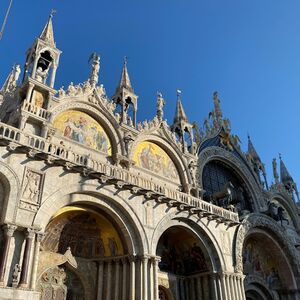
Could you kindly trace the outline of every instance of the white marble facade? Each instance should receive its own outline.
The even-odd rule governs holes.
[[[28,53],[23,80],[19,80],[19,67],[14,67],[0,93],[0,215],[1,219],[0,299],[66,299],[181,300],[216,299],[221,300],[300,299],[299,265],[300,227],[297,202],[297,187],[280,158],[280,179],[277,173],[276,159],[273,163],[275,182],[270,188],[266,183],[264,167],[250,139],[247,153],[241,150],[238,137],[231,133],[229,120],[223,118],[218,95],[214,93],[213,102],[212,121],[206,119],[203,131],[190,124],[185,114],[178,91],[177,106],[173,125],[168,125],[163,119],[163,108],[165,103],[161,94],[157,95],[157,113],[153,120],[137,123],[137,99],[129,78],[126,60],[122,70],[121,79],[114,96],[110,99],[106,94],[103,85],[98,83],[100,57],[94,53],[92,60],[92,70],[89,78],[83,83],[55,90],[54,86],[60,53],[54,41],[51,15],[41,34]]]

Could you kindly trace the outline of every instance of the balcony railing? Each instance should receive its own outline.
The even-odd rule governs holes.
[[[20,147],[23,151],[25,147],[30,155],[36,155],[43,158],[49,162],[60,164],[86,174],[92,178],[96,178],[104,182],[108,181],[117,184],[121,187],[130,190],[135,193],[145,194],[150,198],[152,197],[161,203],[166,203],[171,206],[176,206],[182,210],[188,210],[190,214],[196,214],[200,217],[206,217],[224,222],[239,224],[239,219],[238,214],[207,202],[201,199],[165,186],[158,182],[145,178],[139,174],[110,164],[93,159],[86,155],[79,154],[69,149],[64,146],[49,142],[43,138],[23,132],[16,128],[0,122],[0,144],[8,144],[13,141],[14,148]]]
[[[30,113],[42,119],[48,120],[51,114],[51,113],[44,109],[35,105],[35,104],[28,102],[25,100],[23,103],[22,109],[25,111]]]

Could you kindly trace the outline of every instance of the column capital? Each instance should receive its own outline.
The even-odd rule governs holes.
[[[14,233],[17,228],[17,226],[15,225],[10,224],[6,224],[3,226],[4,232],[7,236],[12,237]]]
[[[27,228],[25,232],[26,236],[26,238],[31,239],[33,239],[35,235],[36,231],[35,230],[31,228]]]
[[[36,232],[36,236],[37,242],[41,242],[45,235],[45,233],[44,232],[36,231],[35,234]]]
[[[137,260],[137,256],[133,255],[129,255],[128,258],[129,262],[136,262]]]

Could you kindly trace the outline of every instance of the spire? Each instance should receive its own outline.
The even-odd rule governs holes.
[[[255,160],[261,162],[261,160],[252,142],[249,133],[248,136],[248,154],[250,154],[254,161]]]
[[[119,84],[118,89],[124,88],[128,90],[133,93],[134,93],[134,91],[132,87],[128,72],[127,65],[127,58],[125,55],[124,60],[124,62],[123,67]]]
[[[188,121],[187,117],[183,108],[183,106],[181,102],[181,91],[179,90],[177,90],[177,101],[175,113],[174,120],[174,124],[181,121],[184,121],[188,123]]]
[[[55,44],[53,30],[52,18],[55,12],[55,10],[52,10],[50,14],[47,22],[39,37],[42,40],[48,44],[55,47]]]
[[[293,182],[293,179],[289,173],[282,159],[281,154],[279,154],[280,162],[280,177],[281,181],[283,184],[287,184]]]

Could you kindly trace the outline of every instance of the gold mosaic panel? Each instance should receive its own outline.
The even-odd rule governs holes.
[[[167,178],[178,183],[180,182],[178,172],[176,168],[174,163],[163,149],[156,144],[148,141],[144,141],[137,145],[133,156],[133,160],[137,166],[144,168],[159,175]]]
[[[68,138],[88,147],[107,153],[109,155],[111,155],[111,144],[109,139],[106,133],[101,125],[95,120],[87,114],[80,111],[68,110],[59,115],[54,121],[54,126],[64,137]]]

